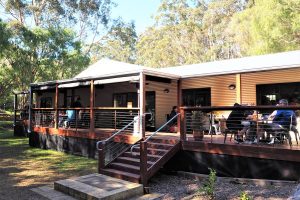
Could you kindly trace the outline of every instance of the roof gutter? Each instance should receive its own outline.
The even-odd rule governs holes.
[[[291,65],[277,66],[270,67],[254,68],[250,70],[234,70],[229,72],[222,71],[224,72],[206,73],[202,74],[184,75],[180,77],[182,78],[191,78],[204,77],[209,76],[226,75],[234,74],[245,73],[259,72],[268,71],[277,70],[293,68],[300,68],[300,64],[295,64]]]

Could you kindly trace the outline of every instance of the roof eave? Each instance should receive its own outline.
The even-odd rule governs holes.
[[[247,69],[243,70],[238,70],[228,71],[218,72],[208,73],[200,74],[186,75],[182,75],[181,78],[192,78],[203,77],[210,76],[225,75],[234,74],[245,73],[249,73],[261,71],[268,71],[284,69],[295,68],[299,67],[300,69],[300,63],[298,64],[288,65],[280,66],[266,67],[258,68],[254,68],[250,70]]]

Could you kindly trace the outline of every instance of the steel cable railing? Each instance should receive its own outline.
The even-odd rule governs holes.
[[[133,130],[134,125],[135,123],[139,123],[140,117],[141,116],[136,116],[133,120],[121,129],[120,130],[116,132],[108,138],[104,140],[99,141],[96,143],[96,147],[98,151],[102,151],[104,156],[104,167],[117,157],[130,147],[130,146],[131,145],[121,141],[115,141],[115,137],[129,130]]]
[[[158,159],[164,155],[167,151],[166,149],[161,149],[158,151],[155,150],[150,148],[150,149],[147,150],[151,152],[150,156],[147,156],[147,162],[155,163]],[[151,143],[151,141],[156,134],[170,124],[175,119],[179,116],[180,116],[180,113],[178,113],[170,119],[164,124],[149,136],[143,141],[141,142],[146,142]],[[135,155],[135,153],[140,151],[140,149],[138,148],[140,145],[140,143],[133,145],[130,149],[131,154]]]
[[[275,106],[271,107],[247,106],[225,108],[221,110],[205,107],[202,110],[201,107],[189,108],[185,110],[185,127],[186,133],[192,133],[196,131],[202,131],[204,136],[209,133],[214,134],[210,131],[214,122],[216,129],[215,133],[222,133],[224,136],[224,142],[227,142],[227,135],[230,134],[230,141],[233,135],[236,143],[243,144],[286,144],[292,146],[295,141],[298,145],[300,125],[300,108],[296,106],[284,107]],[[211,116],[215,116],[212,119]]]

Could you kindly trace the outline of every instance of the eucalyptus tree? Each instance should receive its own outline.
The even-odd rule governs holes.
[[[121,18],[117,18],[119,19],[114,20],[110,28],[107,33],[96,42],[91,51],[92,61],[98,60],[102,58],[108,58],[119,61],[131,63],[135,63],[136,57],[136,49],[137,35],[134,22],[126,23]]]
[[[261,1],[250,2],[249,7],[243,12],[239,13],[234,16],[230,26],[231,31],[235,37],[235,40],[240,44],[241,50],[243,55],[255,55],[279,52],[291,50],[299,49],[300,45],[300,26],[299,22],[300,18],[300,0],[259,0]]]
[[[1,55],[0,60],[0,84],[8,87],[2,86],[1,92],[9,95],[14,90],[27,90],[30,82],[44,81],[57,79],[70,78],[82,70],[88,65],[89,61],[88,53],[101,31],[107,28],[110,14],[110,10],[113,3],[109,0],[93,0],[89,1],[81,0],[0,0],[0,7],[1,17],[6,23],[2,22],[3,31],[7,34],[6,38],[1,35],[0,40]],[[89,45],[83,53],[82,49],[82,42],[86,40]],[[6,84],[12,82],[14,84]]]
[[[137,46],[137,62],[148,66],[161,67],[196,63],[215,60],[231,58],[240,56],[239,47],[235,42],[227,29],[233,15],[238,12],[242,11],[245,7],[245,2],[241,0],[214,0],[210,1],[194,0],[163,0],[155,17],[156,23],[153,27],[148,28],[140,37]]]

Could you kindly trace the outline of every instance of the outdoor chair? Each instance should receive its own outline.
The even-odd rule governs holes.
[[[234,120],[227,119],[226,122],[226,127],[227,127],[224,132],[224,144],[226,143],[227,135],[227,134],[231,134],[230,141],[232,140],[232,136],[234,136],[234,137],[238,143],[243,141],[243,136],[242,134],[241,138],[238,138],[239,135],[240,137],[240,132],[243,128],[243,127],[240,120],[238,119],[232,119]]]
[[[237,138],[238,136],[240,131],[238,130],[225,129],[224,134],[224,145],[226,143],[227,135],[227,134],[231,134],[230,138],[230,142],[232,140],[232,136],[235,136],[233,137],[238,139],[237,140],[237,142],[239,138]],[[241,139],[242,141],[242,138]]]
[[[215,119],[215,115],[214,114],[212,119],[209,113],[208,117],[209,117],[210,128],[209,126],[209,134],[214,135],[212,134],[218,135],[216,134],[221,134],[219,123],[216,123]]]
[[[297,120],[293,118],[297,118],[295,117],[297,116],[293,115],[292,114],[289,128],[289,132],[290,131],[294,132],[297,145],[298,145],[298,137],[300,139],[299,133],[297,129],[296,124],[295,124],[292,122]]]

